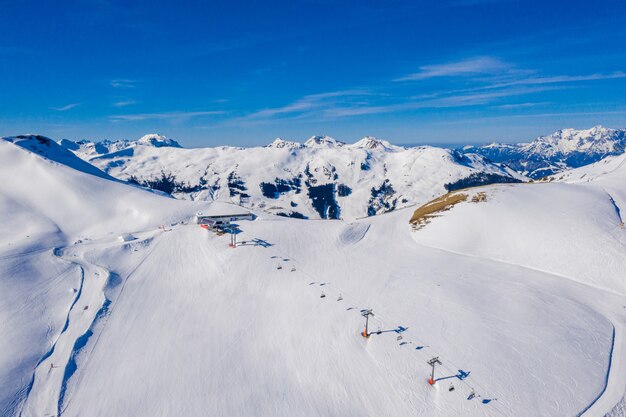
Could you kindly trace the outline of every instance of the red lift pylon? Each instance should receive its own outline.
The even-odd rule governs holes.
[[[364,309],[366,310],[361,310],[361,314],[365,317],[366,321],[365,323],[365,327],[361,335],[366,338],[369,338],[371,334],[368,331],[368,326],[369,316],[374,316],[374,314],[371,309]]]
[[[433,358],[427,362],[432,367],[431,371],[431,375],[428,381],[428,382],[430,385],[434,385],[436,381],[435,381],[434,377],[435,365],[437,364],[442,365],[438,357],[435,357]]]

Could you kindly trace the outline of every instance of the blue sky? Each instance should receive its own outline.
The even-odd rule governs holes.
[[[154,131],[176,139],[186,146],[247,145],[265,144],[278,137],[302,141],[313,134],[327,134],[350,143],[369,134],[400,144],[474,143],[525,140],[565,127],[586,128],[597,124],[626,128],[626,2],[621,0],[577,1],[454,0],[450,1],[203,1],[149,2],[105,0],[57,1],[0,1],[0,136],[37,132],[53,138],[132,139]]]

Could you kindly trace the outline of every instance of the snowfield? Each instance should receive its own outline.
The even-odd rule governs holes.
[[[496,185],[464,190],[471,198],[439,214],[417,231],[409,223],[413,210],[408,208],[362,219],[319,221],[280,217],[254,206],[255,221],[239,221],[238,248],[228,248],[229,237],[216,235],[191,223],[193,214],[220,203],[178,200],[81,169],[81,159],[57,157],[63,153],[52,144],[44,158],[41,151],[0,139],[0,319],[0,416],[206,416],[580,416],[621,415],[619,409],[626,387],[623,334],[625,307],[626,236],[616,207],[623,202],[623,169],[617,163],[610,181]],[[389,168],[417,163],[406,183],[406,192],[425,202],[440,193],[442,173],[458,179],[470,171],[450,171],[449,153],[416,148],[415,155],[394,150],[379,154]],[[253,160],[265,167],[256,171],[259,179],[276,175],[273,167],[263,165],[263,154],[284,152],[285,167],[301,166],[305,160],[287,144],[276,149],[259,148],[237,168],[242,177],[253,174]],[[325,142],[309,146],[323,164],[329,162],[343,178],[350,175],[341,146]],[[172,167],[184,159],[194,169],[194,150],[171,148],[180,153]],[[363,309],[373,309],[368,338],[363,338]],[[439,358],[434,386],[429,385],[429,358]],[[155,148],[146,146],[138,152],[146,166]],[[341,208],[357,215],[362,204],[346,204]],[[473,203],[471,197],[481,192],[487,197]],[[355,176],[351,184],[374,179]],[[211,149],[196,157],[206,162]],[[420,181],[439,185],[418,188]],[[228,147],[221,155],[239,152]]]

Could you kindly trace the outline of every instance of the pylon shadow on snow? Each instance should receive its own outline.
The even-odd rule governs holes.
[[[256,238],[255,238],[249,241],[244,241],[238,242],[238,246],[259,246],[267,248],[272,246],[274,245],[264,240]]]
[[[448,379],[455,378],[459,379],[461,381],[465,379],[470,375],[471,371],[467,371],[459,370],[457,374],[443,377],[437,378],[434,380],[435,382]]]
[[[407,330],[408,328],[409,327],[398,326],[398,327],[394,329],[378,330],[370,333],[375,334],[380,334],[390,332],[394,332],[398,334],[400,334]]]

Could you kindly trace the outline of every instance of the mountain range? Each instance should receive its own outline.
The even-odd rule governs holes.
[[[599,126],[584,130],[566,129],[559,130],[552,134],[539,137],[530,142],[513,144],[493,143],[481,146],[465,146],[459,150],[464,153],[477,153],[495,162],[505,164],[522,174],[534,179],[540,178],[573,168],[577,168],[600,160],[607,156],[624,153],[626,146],[626,129],[612,129]]]
[[[348,144],[328,136],[313,136],[303,143],[278,138],[268,145],[248,148],[224,146],[212,148],[185,149],[176,141],[157,134],[147,135],[137,140],[104,141],[100,142],[59,140],[59,144],[101,171],[118,179],[161,191],[182,199],[228,201],[250,207],[257,207],[274,214],[297,218],[348,219],[374,215],[425,202],[445,192],[461,188],[498,182],[528,181],[595,162],[607,156],[623,153],[626,145],[626,130],[612,129],[597,126],[586,130],[563,129],[527,143],[509,144],[494,143],[486,145],[447,149],[427,146],[403,147],[375,137],[365,137],[353,144]]]

